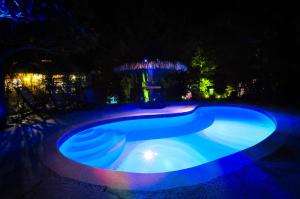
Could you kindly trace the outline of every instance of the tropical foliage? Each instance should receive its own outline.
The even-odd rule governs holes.
[[[191,61],[191,69],[190,73],[191,81],[189,85],[188,84],[188,89],[192,91],[197,97],[202,98],[208,99],[209,98],[214,98],[218,99],[223,98],[229,98],[233,91],[235,91],[234,87],[231,85],[227,84],[223,94],[217,93],[215,90],[215,85],[214,80],[216,75],[217,69],[218,68],[216,64],[208,58],[208,56],[204,54],[203,50],[201,48],[197,48]]]

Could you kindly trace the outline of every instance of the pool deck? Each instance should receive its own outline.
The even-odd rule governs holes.
[[[57,174],[47,167],[41,159],[40,155],[44,153],[46,148],[45,144],[51,137],[67,127],[74,126],[86,121],[92,120],[113,118],[131,115],[132,116],[150,114],[157,114],[176,113],[176,109],[167,107],[164,109],[141,109],[130,106],[116,107],[100,108],[95,110],[83,111],[60,115],[46,122],[40,122],[34,118],[23,123],[14,128],[8,129],[1,133],[0,174],[0,198],[7,198],[116,198],[299,198],[300,194],[299,186],[300,184],[300,147],[299,143],[300,137],[300,115],[294,114],[281,110],[270,108],[263,108],[268,112],[272,113],[281,125],[277,135],[270,140],[270,146],[276,146],[274,150],[269,154],[263,158],[252,161],[244,167],[227,174],[210,180],[201,184],[185,187],[153,191],[133,191],[114,189],[104,186],[90,184],[70,179]],[[186,105],[178,107],[178,111],[191,111],[195,105]]]

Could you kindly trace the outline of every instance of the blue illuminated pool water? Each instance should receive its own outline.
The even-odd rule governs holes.
[[[103,124],[80,131],[64,141],[59,147],[60,152],[68,158],[82,164],[105,169],[127,172],[140,173],[158,173],[174,171],[185,169],[201,165],[238,152],[253,146],[257,144],[272,134],[276,130],[276,125],[273,120],[260,111],[246,108],[227,106],[209,106],[207,107],[200,107],[188,114],[179,116],[163,116],[155,118],[133,119]]]

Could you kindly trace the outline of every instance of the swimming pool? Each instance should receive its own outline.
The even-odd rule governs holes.
[[[173,172],[194,168],[239,152],[251,147],[263,141],[275,131],[276,127],[276,122],[267,114],[260,110],[245,107],[227,106],[209,106],[205,107],[199,107],[187,113],[181,114],[159,115],[148,117],[147,116],[128,118],[123,118],[119,120],[102,122],[93,126],[73,130],[67,133],[58,140],[57,146],[61,154],[65,157],[80,164],[95,168],[112,171],[129,173],[144,174],[149,174]]]

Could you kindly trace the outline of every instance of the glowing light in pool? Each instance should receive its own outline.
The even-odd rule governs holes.
[[[157,157],[158,153],[156,152],[150,151],[152,150],[148,150],[144,152],[144,159],[148,161],[150,161],[154,159],[156,155]]]
[[[276,124],[266,115],[262,112],[246,108],[223,106],[212,106],[210,107],[200,107],[195,111],[189,114],[181,116],[127,120],[109,123],[104,124],[90,128],[80,132],[67,139],[59,148],[60,152],[69,158],[80,163],[95,167],[118,171],[138,173],[160,173],[180,170],[198,166],[239,152],[255,145],[262,141],[272,134],[276,128]]]

